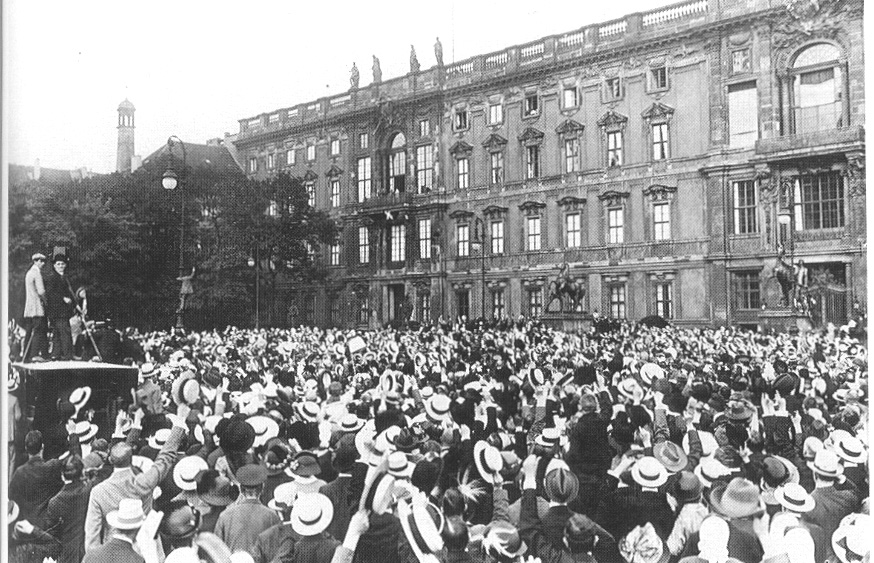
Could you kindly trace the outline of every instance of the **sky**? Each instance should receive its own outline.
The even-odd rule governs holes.
[[[117,105],[127,97],[136,107],[136,153],[145,157],[164,144],[171,134],[193,144],[237,132],[239,119],[346,91],[353,61],[360,67],[362,87],[371,81],[371,54],[379,56],[384,80],[408,73],[410,44],[415,46],[422,69],[434,66],[434,38],[441,37],[447,63],[673,3],[667,0],[622,0],[594,3],[577,0],[478,2],[450,0],[415,2],[392,0],[309,2],[290,0],[235,2],[191,0],[136,2],[125,0],[8,0],[3,3],[3,104],[7,162],[31,165],[39,158],[42,167],[69,169],[85,167],[99,174],[116,170]]]

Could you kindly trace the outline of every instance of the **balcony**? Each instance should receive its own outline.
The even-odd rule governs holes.
[[[817,106],[808,108],[794,108],[796,119],[796,133],[765,139],[758,140],[755,145],[756,160],[785,160],[812,157],[843,152],[861,148],[864,141],[864,130],[862,126],[845,127],[841,126],[840,115],[835,113],[834,107]]]
[[[413,201],[413,194],[409,192],[390,192],[381,194],[366,200],[361,203],[361,209],[363,213],[370,214],[406,208],[411,206]]]

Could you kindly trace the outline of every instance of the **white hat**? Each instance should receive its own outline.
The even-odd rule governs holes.
[[[500,472],[503,467],[503,457],[498,449],[484,441],[480,440],[475,444],[473,453],[475,465],[481,477],[488,483],[494,483],[500,476]]]
[[[415,467],[408,459],[406,454],[402,452],[396,451],[390,454],[388,458],[388,473],[399,479],[406,478],[406,479],[410,478]]]
[[[396,479],[386,473],[379,473],[370,481],[369,486],[366,486],[363,496],[363,507],[377,514],[383,514],[387,511],[392,499]],[[373,471],[372,467],[369,471]]]
[[[198,456],[188,456],[183,458],[174,466],[173,473],[174,483],[183,491],[194,491],[197,487],[197,480],[201,473],[209,469],[207,462],[202,458]]]
[[[255,431],[255,439],[253,446],[257,448],[264,445],[272,438],[278,436],[279,432],[279,425],[275,420],[267,416],[260,415],[247,418],[246,421],[252,426]]]
[[[168,554],[163,563],[200,563],[199,551],[193,547],[186,546],[174,549]]]
[[[321,493],[307,493],[298,497],[299,502],[295,502],[291,512],[290,522],[294,531],[302,536],[313,536],[321,533],[330,525],[333,518],[334,508],[330,499]]]
[[[832,535],[831,541],[832,549],[842,563],[855,563],[865,560],[870,551],[870,535],[873,523],[870,515],[864,514],[852,513],[843,518],[839,526]]]
[[[143,508],[143,504],[141,499],[122,499],[119,504],[119,509],[111,512],[106,516],[107,523],[113,528],[121,530],[135,530],[140,528],[145,520]]]
[[[15,391],[19,387],[20,383],[20,375],[18,371],[13,369],[9,371],[9,374],[7,382],[7,391],[10,392]]]
[[[843,468],[836,453],[828,449],[824,449],[817,452],[813,461],[807,463],[811,470],[816,474],[828,477],[838,477],[843,474]]]
[[[642,394],[642,389],[635,379],[628,378],[618,382],[617,389],[621,395],[629,399],[635,399],[635,395]]]
[[[539,434],[535,440],[536,444],[549,448],[558,445],[561,437],[561,433],[559,429],[555,427],[550,428],[544,428],[540,435]]]
[[[77,388],[72,391],[69,398],[69,402],[74,406],[77,412],[87,404],[92,394],[92,389],[87,386]]]
[[[846,462],[855,463],[864,463],[866,459],[865,449],[863,443],[856,436],[846,435],[839,438],[834,444],[833,450],[840,458]]]
[[[317,422],[320,412],[320,408],[318,404],[312,401],[305,401],[300,405],[299,410],[301,417],[310,422]]]
[[[405,535],[418,560],[421,561],[426,554],[433,554],[443,549],[443,540],[441,534],[444,523],[442,512],[432,504],[414,506],[407,502],[400,502],[398,508],[398,515]]]
[[[273,492],[273,498],[269,501],[267,505],[270,509],[283,512],[292,506],[297,495],[298,489],[298,485],[291,481],[277,485]]]
[[[451,401],[448,396],[441,394],[435,394],[426,400],[424,404],[425,410],[429,418],[435,421],[440,421],[447,420],[450,415],[450,409]]]
[[[164,428],[156,431],[153,435],[149,437],[148,441],[148,445],[154,449],[161,450],[164,445],[169,438],[171,433],[171,429]]]
[[[657,364],[652,362],[647,362],[642,365],[640,369],[640,375],[645,384],[651,384],[654,379],[660,379],[665,377],[665,370]]]
[[[353,413],[348,413],[342,417],[338,426],[340,431],[349,433],[357,432],[364,427],[365,421]]]
[[[80,444],[88,444],[96,435],[99,429],[97,425],[87,421],[81,421],[76,423],[74,433],[78,436]]]
[[[801,485],[794,483],[788,483],[777,488],[774,492],[774,497],[783,507],[792,512],[801,513],[812,511],[816,504],[815,500]]]
[[[695,467],[694,472],[701,482],[703,486],[708,488],[712,486],[714,481],[727,476],[731,473],[728,467],[712,457],[705,457],[700,460],[699,464]]]
[[[643,487],[654,488],[658,488],[667,482],[668,476],[665,466],[654,457],[650,456],[646,456],[639,459],[631,469],[631,473],[633,480]]]

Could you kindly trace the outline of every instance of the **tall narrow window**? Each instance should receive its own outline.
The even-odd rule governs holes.
[[[661,317],[667,319],[673,318],[673,284],[669,282],[663,283],[655,283],[655,298],[656,314]]]
[[[671,238],[670,204],[666,202],[653,204],[653,213],[654,239],[658,241],[667,240]]]
[[[566,242],[568,248],[577,248],[581,247],[581,215],[578,211],[573,213],[569,213],[565,216],[566,228]]]
[[[734,234],[749,234],[758,232],[757,223],[757,202],[756,185],[753,180],[733,182],[734,210]]]
[[[498,103],[489,105],[489,125],[494,125],[502,123],[503,119],[502,104]]]
[[[828,43],[818,43],[808,47],[796,57],[792,70],[792,106],[794,133],[802,133],[829,130],[844,126],[843,118],[844,94],[844,82],[843,71],[839,61],[841,54],[838,48]]]
[[[578,91],[576,87],[565,87],[563,90],[563,108],[567,109],[574,108],[578,107]]]
[[[256,173],[258,169],[257,162],[257,158],[255,157],[250,157],[248,160],[248,172],[251,173]]]
[[[390,257],[392,262],[396,262],[396,263],[405,261],[406,250],[405,239],[406,232],[405,225],[401,224],[402,225],[391,225],[390,235],[391,253]]]
[[[523,108],[524,116],[531,116],[539,114],[539,98],[537,93],[532,93],[526,95]]]
[[[576,172],[580,170],[580,161],[579,157],[580,149],[579,139],[575,137],[573,138],[565,139],[564,143],[565,163],[565,171],[568,173]]]
[[[760,295],[761,289],[759,271],[740,271],[733,274],[734,292],[736,308],[741,309],[758,309],[760,306]]]
[[[504,156],[502,151],[498,151],[490,153],[490,179],[493,186],[503,182],[504,172]]]
[[[266,167],[271,170],[275,168],[276,162],[276,155],[273,153],[271,153],[267,155]]]
[[[536,145],[526,146],[526,179],[534,179],[540,177],[540,147]]]
[[[370,251],[369,230],[367,226],[359,226],[358,232],[359,264],[366,264],[370,262]]]
[[[309,206],[314,208],[316,203],[315,196],[315,186],[314,182],[310,181],[305,183],[305,187],[307,195],[307,201]]]
[[[650,69],[649,78],[650,82],[649,86],[651,91],[656,90],[662,90],[668,87],[667,67],[661,66]]]
[[[431,242],[432,226],[430,218],[418,219],[418,231],[419,253],[419,257],[422,259],[431,259]]]
[[[470,253],[470,228],[468,224],[457,225],[457,255],[460,257],[467,257]]]
[[[431,294],[426,292],[418,294],[419,316],[419,321],[423,323],[429,323],[431,320]]]
[[[369,147],[369,134],[367,133],[360,133],[359,136],[359,148],[363,150],[368,149]]]
[[[306,155],[307,161],[314,161],[316,158],[316,146],[311,144],[306,147]]]
[[[430,121],[427,119],[423,119],[419,121],[419,134],[422,138],[430,135]]]
[[[491,253],[494,255],[502,255],[504,252],[504,224],[503,220],[495,220],[490,223],[491,245]]]
[[[611,244],[619,244],[624,242],[624,208],[612,208],[608,210],[608,242]]]
[[[527,289],[528,299],[528,312],[530,317],[539,317],[542,315],[543,307],[543,293],[542,288],[537,287]]]
[[[417,182],[419,193],[429,192],[432,188],[433,184],[433,151],[430,145],[416,147],[416,164]]]
[[[748,147],[753,145],[758,138],[758,106],[756,82],[752,81],[740,84],[736,84],[728,86],[729,139],[729,146],[734,147]]]
[[[459,317],[468,317],[470,312],[470,291],[467,289],[463,289],[456,291],[456,312]]]
[[[796,180],[794,189],[795,215],[795,230],[803,230],[842,228],[845,224],[843,182],[838,172],[830,172],[823,174],[802,176]]]
[[[605,86],[605,99],[608,101],[620,99],[622,96],[622,88],[621,79],[617,77],[606,79]]]
[[[492,311],[492,318],[497,320],[505,317],[506,313],[504,290],[502,289],[491,291]]]
[[[331,190],[331,205],[334,209],[340,207],[340,181],[337,177],[330,180]]]
[[[370,314],[370,303],[369,296],[365,295],[365,296],[359,298],[358,317],[358,324],[364,324],[368,323]]]
[[[296,164],[296,153],[295,149],[287,149],[286,154],[286,161],[287,165],[291,166]]]
[[[626,319],[626,288],[625,284],[610,285],[610,316],[616,319]]]
[[[469,161],[468,157],[458,158],[456,162],[457,166],[457,185],[458,189],[465,189],[469,188],[470,184]]]
[[[468,113],[466,109],[457,109],[454,114],[453,126],[455,131],[466,130],[468,127]]]
[[[330,149],[330,153],[332,156],[336,156],[340,154],[340,139],[333,139],[331,140]]]
[[[532,251],[541,250],[541,218],[538,216],[531,216],[526,219],[527,231],[527,250]]]
[[[391,144],[391,151],[389,159],[389,191],[394,192],[405,192],[406,163],[406,155],[405,148],[406,142],[405,137],[402,133],[398,133],[394,137]]]
[[[358,201],[363,202],[371,197],[371,157],[358,158],[357,165],[357,175]]]
[[[656,123],[652,125],[652,156],[653,160],[664,160],[668,158],[668,124],[663,122],[661,123]]]
[[[330,245],[330,262],[331,266],[340,266],[340,245],[337,243]]]
[[[608,166],[611,167],[621,166],[623,163],[623,140],[621,131],[609,131],[607,134],[607,158]]]

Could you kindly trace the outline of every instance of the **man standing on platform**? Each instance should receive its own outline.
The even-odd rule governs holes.
[[[25,278],[26,300],[24,312],[24,319],[27,330],[26,334],[22,360],[26,361],[33,357],[44,358],[47,354],[47,329],[45,307],[46,292],[41,269],[46,261],[46,256],[41,253],[35,253],[32,257],[33,264],[27,273]]]
[[[71,360],[73,356],[73,346],[70,322],[74,309],[74,297],[65,273],[67,265],[67,258],[63,255],[56,255],[53,259],[53,270],[46,283],[46,315],[53,331],[51,355],[53,360]]]

